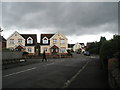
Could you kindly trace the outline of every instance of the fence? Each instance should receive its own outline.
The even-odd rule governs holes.
[[[3,51],[2,54],[2,60],[7,60],[18,59],[22,58],[22,52],[18,52],[16,51],[12,52],[8,51]]]

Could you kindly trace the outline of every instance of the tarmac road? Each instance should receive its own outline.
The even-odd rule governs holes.
[[[32,64],[20,67],[13,68],[9,69],[3,70],[2,79],[2,86],[3,90],[5,88],[108,88],[107,84],[107,80],[103,72],[100,68],[99,59],[94,56],[75,55],[74,56],[73,58],[49,59],[48,62],[40,62],[36,64]]]

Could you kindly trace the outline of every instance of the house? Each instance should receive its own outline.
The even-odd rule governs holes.
[[[2,48],[6,48],[6,39],[2,36],[0,36],[0,46],[2,51]]]
[[[2,35],[2,48],[6,48],[6,40]]]
[[[55,54],[67,54],[68,44],[68,40],[62,33],[58,32],[54,34],[41,34],[40,43],[41,47],[40,45],[41,49],[41,52],[42,54],[45,49],[46,53],[46,54],[50,55]]]
[[[73,46],[73,51],[75,51],[75,52],[82,47],[81,46],[78,42]]]
[[[80,47],[83,48],[85,47],[85,44],[83,43],[78,43],[82,46]]]
[[[35,47],[37,43],[37,35],[35,34],[20,34],[16,31],[7,39],[7,43],[6,48],[8,48],[12,50],[23,51],[24,52],[25,51],[29,53],[29,55],[34,55],[36,50],[35,51]]]
[[[87,42],[85,50],[86,49],[87,49],[95,42]]]
[[[84,51],[84,47],[85,47],[84,43],[79,43],[77,42],[73,47],[73,51],[78,52],[76,51],[80,51],[79,50],[83,52]]]

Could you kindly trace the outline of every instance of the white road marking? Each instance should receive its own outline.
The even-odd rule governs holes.
[[[13,73],[12,73],[1,77],[6,77],[17,74],[29,71],[37,68],[35,67],[33,68],[27,69],[22,71]]]
[[[91,58],[97,58],[95,56],[91,56]]]
[[[89,61],[82,67],[83,68],[79,70],[71,79],[66,81],[63,87],[64,88],[68,87],[73,80],[79,75],[81,71],[83,71],[89,62]]]

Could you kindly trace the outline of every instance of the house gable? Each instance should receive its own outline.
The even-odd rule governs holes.
[[[42,40],[43,45],[44,44],[48,44],[48,38],[46,37],[45,36]]]
[[[25,46],[33,46],[37,44],[37,35],[35,34],[21,34],[21,35],[25,40]],[[30,38],[31,40],[32,43],[27,43]]]
[[[54,39],[56,36],[60,38],[60,39],[64,39],[68,40],[62,33],[58,32],[50,38],[50,40]]]
[[[40,43],[42,45],[50,45],[50,38],[55,34],[41,34]],[[43,43],[43,39],[45,38],[48,39],[48,43],[46,44]]]
[[[11,36],[7,38],[7,42],[5,43],[7,43],[6,47],[8,48],[13,47],[15,48],[16,46],[21,45],[25,46],[25,40],[16,30]],[[20,40],[21,40],[21,43],[17,42]]]
[[[27,44],[33,44],[33,38],[32,37],[28,37],[27,40]]]
[[[25,40],[16,30],[12,35],[7,38],[7,40],[11,39],[15,39],[13,38],[18,37]]]

